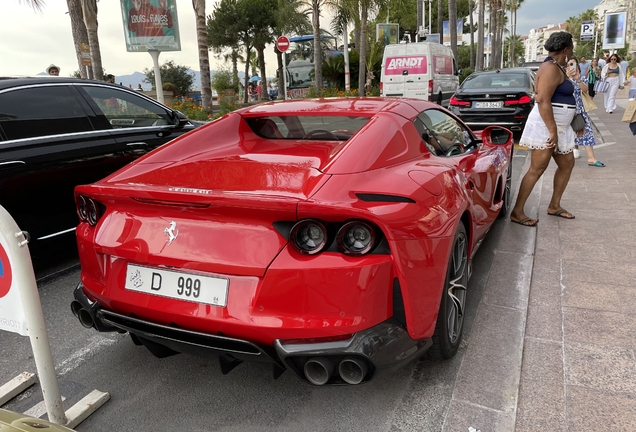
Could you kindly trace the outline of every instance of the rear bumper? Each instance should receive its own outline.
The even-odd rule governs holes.
[[[289,344],[280,339],[275,340],[273,346],[264,346],[245,340],[193,331],[159,324],[106,310],[97,302],[93,302],[84,294],[82,282],[74,290],[75,300],[72,304],[72,310],[85,327],[91,327],[101,332],[114,331],[130,333],[136,343],[145,345],[155,356],[162,357],[178,353],[185,353],[206,357],[219,356],[223,373],[228,372],[243,361],[265,362],[273,364],[275,377],[288,367],[302,380],[309,382],[304,371],[306,362],[318,358],[325,359],[334,365],[334,370],[326,384],[345,384],[338,373],[338,365],[344,360],[355,359],[366,364],[368,369],[362,382],[368,381],[381,372],[400,367],[424,354],[432,344],[431,339],[415,340],[410,338],[405,328],[396,319],[390,319],[363,331],[358,332],[346,340],[329,342],[301,343]]]

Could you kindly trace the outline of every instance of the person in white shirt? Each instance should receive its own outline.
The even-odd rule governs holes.
[[[606,112],[611,114],[616,108],[616,100],[615,100],[619,87],[625,80],[625,71],[622,70],[620,64],[621,58],[616,54],[612,54],[609,59],[609,62],[602,68],[601,78],[609,83],[609,88],[604,94],[604,103]]]
[[[629,95],[629,99],[636,98],[636,67],[632,67],[632,76],[627,79],[624,83],[624,85],[630,85]]]

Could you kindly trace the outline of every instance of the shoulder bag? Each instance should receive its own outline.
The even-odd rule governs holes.
[[[610,86],[609,82],[604,79],[599,79],[594,85],[594,91],[598,93],[604,93],[608,91]]]

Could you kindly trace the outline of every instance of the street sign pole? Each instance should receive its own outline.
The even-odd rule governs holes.
[[[50,422],[73,428],[99,407],[109,400],[110,394],[95,390],[65,413],[58,383],[38,290],[28,246],[28,234],[21,230],[6,209],[0,205],[0,280],[0,300],[7,301],[8,297],[11,301],[5,309],[22,308],[37,370],[45,405]],[[11,295],[13,290],[17,290],[17,297]]]
[[[165,104],[164,99],[162,79],[160,73],[159,59],[160,51],[156,50],[149,50],[148,52],[151,56],[153,60],[155,79],[155,84],[157,99],[161,104]]]
[[[288,87],[287,79],[286,56],[286,52],[289,48],[290,44],[290,41],[288,37],[283,35],[278,37],[276,43],[276,48],[282,53],[283,65],[283,87],[284,100],[287,100],[287,85]]]

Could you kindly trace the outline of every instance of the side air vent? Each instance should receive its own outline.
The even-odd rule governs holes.
[[[396,202],[415,203],[416,201],[410,198],[402,196],[382,194],[369,194],[357,193],[356,196],[362,200],[368,202]]]

